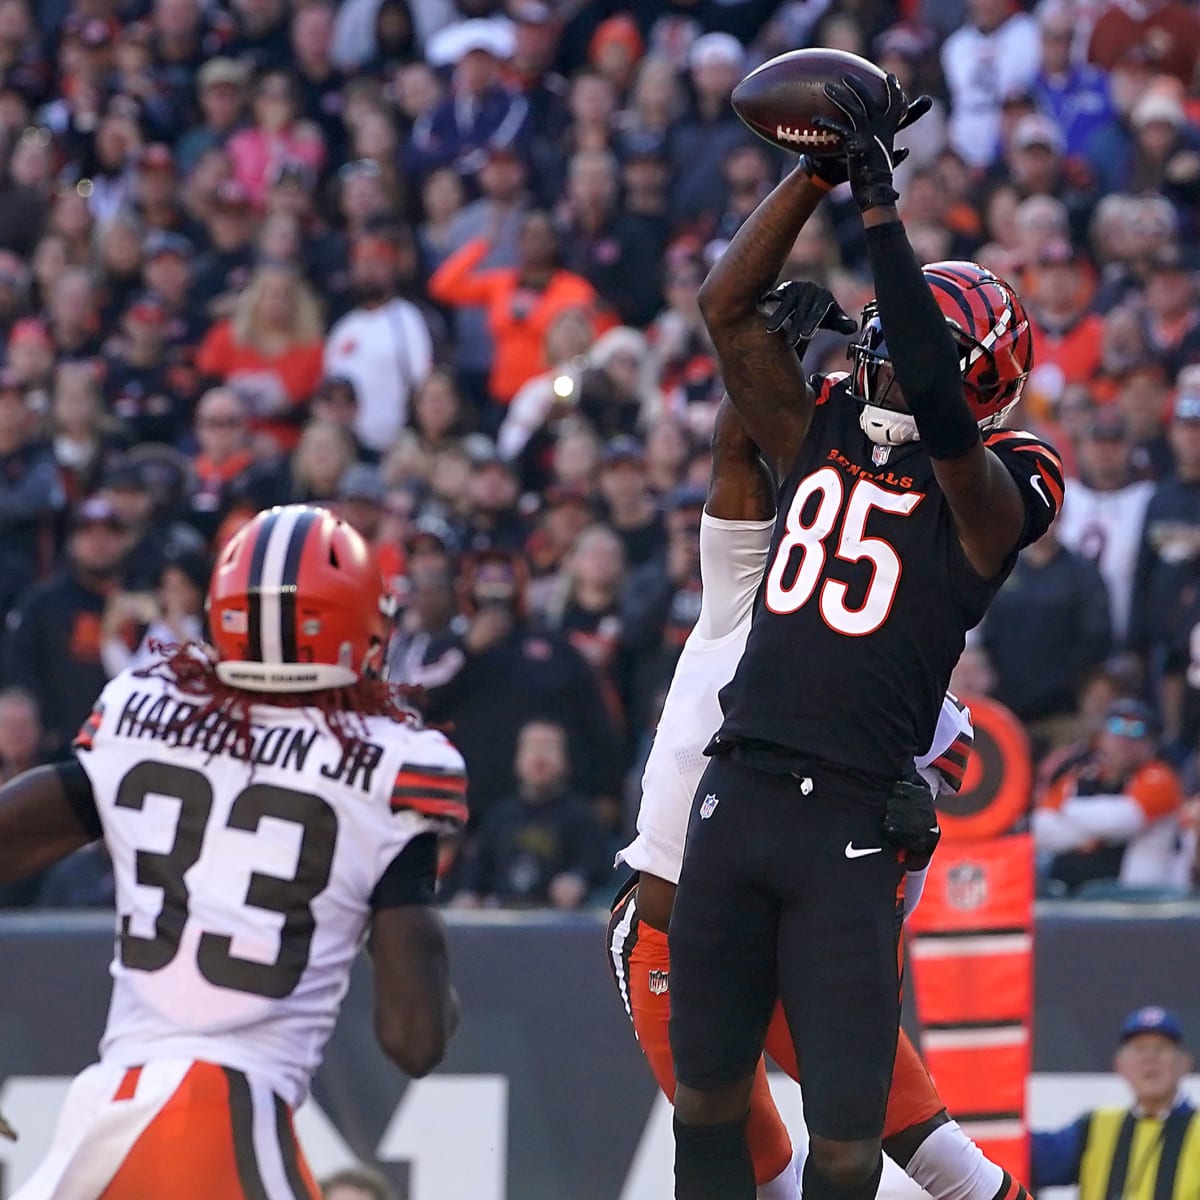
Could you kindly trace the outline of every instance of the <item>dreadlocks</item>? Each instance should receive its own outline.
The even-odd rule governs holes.
[[[367,734],[366,717],[386,717],[399,724],[421,729],[423,722],[413,703],[421,690],[389,683],[383,680],[361,678],[351,685],[310,692],[276,693],[256,693],[226,685],[217,677],[215,660],[197,643],[169,644],[152,641],[150,648],[161,656],[156,662],[134,673],[141,678],[164,678],[183,694],[206,700],[192,711],[174,715],[164,732],[180,737],[189,729],[202,729],[217,721],[231,729],[235,755],[249,758],[253,747],[251,717],[254,704],[316,709],[344,750],[352,741]]]

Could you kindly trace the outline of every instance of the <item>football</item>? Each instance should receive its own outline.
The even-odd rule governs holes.
[[[842,139],[830,132],[813,127],[812,119],[822,116],[844,121],[846,115],[825,95],[824,84],[841,82],[843,76],[850,76],[865,94],[883,99],[886,95],[886,74],[878,67],[857,55],[832,49],[815,47],[796,50],[778,56],[755,69],[736,86],[731,97],[732,106],[742,121],[756,134],[779,148],[816,157],[835,157],[843,153]]]

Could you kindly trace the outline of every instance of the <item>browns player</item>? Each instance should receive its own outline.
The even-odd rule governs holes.
[[[332,1028],[364,932],[374,964],[376,1032],[383,1050],[408,1074],[422,1076],[439,1062],[457,1018],[442,922],[433,909],[437,833],[466,821],[463,759],[442,734],[422,728],[394,690],[373,676],[384,638],[382,577],[363,538],[325,510],[296,504],[258,514],[223,550],[209,585],[207,606],[215,661],[196,646],[171,648],[150,668],[124,672],[110,681],[76,742],[73,761],[32,770],[0,789],[0,879],[10,880],[43,868],[101,836],[113,860],[118,918],[112,1003],[98,1062],[73,1082],[49,1156],[19,1194],[21,1200],[104,1195],[105,1200],[320,1197],[294,1138],[291,1114],[304,1099]]]
[[[882,1168],[880,1141],[896,1048],[899,1014],[897,894],[903,892],[906,853],[927,854],[934,829],[923,830],[888,801],[895,778],[932,737],[952,666],[1022,547],[1043,534],[1062,500],[1061,467],[1053,450],[1027,434],[996,429],[1018,399],[1033,356],[1028,320],[1012,288],[973,263],[919,267],[894,207],[894,135],[912,112],[893,77],[884,104],[865,99],[847,82],[827,89],[846,119],[823,125],[844,139],[848,157],[839,164],[862,211],[876,294],[853,352],[853,376],[809,387],[791,350],[758,310],[759,298],[773,285],[798,232],[834,180],[829,164],[805,160],[756,208],[707,278],[699,299],[734,407],[780,479],[779,512],[744,654],[721,698],[724,720],[696,795],[670,928],[672,1007],[669,1033],[675,1065],[676,1196],[681,1200],[741,1200],[754,1196],[754,1172],[744,1135],[748,1100],[770,1015],[779,996],[802,1064],[810,1149],[803,1180],[805,1200],[872,1200]]]
[[[717,692],[733,674],[746,641],[754,598],[764,572],[775,512],[774,483],[726,397],[718,409],[712,445],[712,472],[701,527],[700,565],[703,589],[699,618],[681,653],[644,771],[636,838],[617,857],[636,872],[615,901],[605,944],[609,966],[640,1045],[664,1094],[672,1098],[676,1087],[667,1034],[670,1007],[669,958],[666,932],[681,862],[691,800],[705,764],[702,752],[709,733],[721,723]],[[997,1197],[1024,1197],[1024,1191],[998,1166],[990,1162],[948,1114],[912,1044],[901,1031],[884,1130],[884,1149],[936,1200],[993,1200]],[[798,1200],[800,1185],[793,1168],[791,1141],[769,1092],[761,1059],[751,1095],[746,1131],[760,1200]],[[972,740],[969,712],[947,694],[930,751],[914,764],[933,791],[958,789]],[[827,291],[814,284],[789,283],[777,294],[788,307],[790,326],[806,331],[834,324],[842,314]],[[766,1035],[766,1051],[794,1077],[799,1074],[785,1019],[778,1005]],[[923,870],[908,875],[905,897],[906,912],[915,907],[923,882]],[[794,347],[801,358],[807,338]]]

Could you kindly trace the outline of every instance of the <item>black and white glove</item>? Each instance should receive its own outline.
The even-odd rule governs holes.
[[[845,121],[822,116],[814,118],[813,126],[842,137],[847,153],[847,171],[852,193],[861,210],[892,204],[899,198],[893,184],[893,170],[904,156],[893,147],[896,133],[912,124],[927,112],[933,103],[929,96],[920,96],[909,104],[896,75],[887,76],[886,98],[882,103],[864,95],[849,76],[844,76],[841,83],[825,84],[825,93],[845,114]]]
[[[919,870],[927,866],[940,840],[940,823],[931,789],[915,770],[911,774],[896,781],[888,798],[883,825],[883,834],[887,840],[905,851],[904,864],[908,871]]]
[[[762,296],[757,305],[759,312],[767,318],[768,332],[781,334],[801,359],[818,329],[825,329],[847,335],[857,331],[857,322],[845,313],[828,290],[813,282],[792,280],[783,283]]]

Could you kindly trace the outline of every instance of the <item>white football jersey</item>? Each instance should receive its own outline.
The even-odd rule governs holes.
[[[117,919],[113,995],[100,1058],[107,1063],[131,1067],[164,1057],[205,1060],[257,1075],[293,1108],[303,1100],[332,1029],[371,911],[371,894],[394,859],[416,835],[445,828],[443,819],[461,810],[465,789],[464,761],[445,736],[373,716],[344,749],[317,710],[254,703],[249,759],[239,757],[232,726],[220,716],[178,731],[182,718],[198,704],[159,677],[143,678],[126,671],[109,682],[77,743],[77,757],[89,777],[115,875]]]
[[[1071,477],[1066,482],[1063,505],[1057,528],[1058,539],[1070,549],[1095,562],[1107,586],[1114,637],[1121,643],[1127,635],[1135,573],[1146,509],[1156,486],[1150,481],[1137,481],[1115,491],[1099,491]]]
[[[702,752],[723,721],[717,693],[733,677],[750,629],[754,598],[765,569],[774,522],[723,521],[704,512],[699,536],[702,594],[700,615],[680,654],[644,771],[636,839],[617,854],[617,862],[678,884],[692,800],[708,762]],[[929,752],[915,760],[915,765],[934,792],[958,789],[973,735],[969,711],[952,696],[946,695]]]

